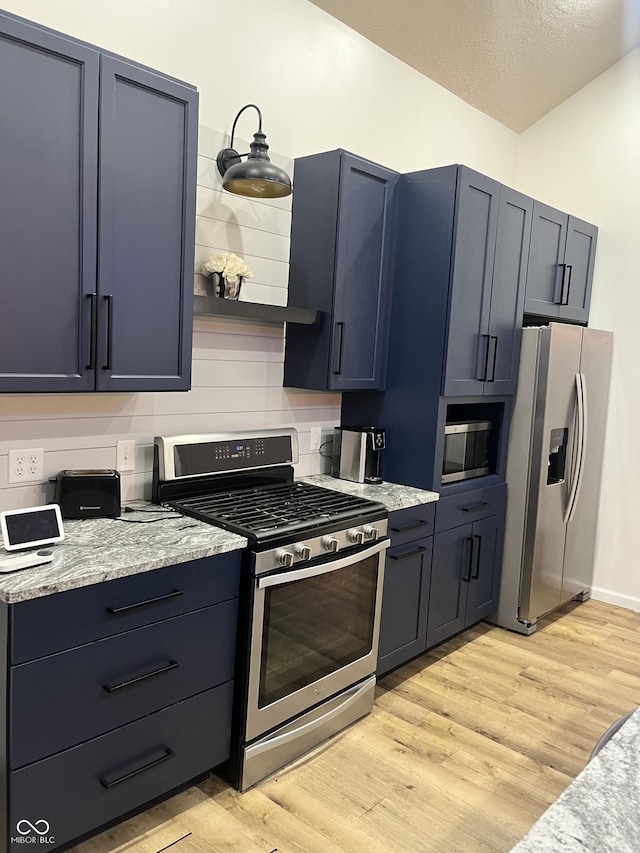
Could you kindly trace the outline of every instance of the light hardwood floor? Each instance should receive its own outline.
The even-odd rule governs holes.
[[[327,743],[242,796],[215,777],[74,848],[75,853],[156,853],[169,847],[172,853],[233,850],[242,853],[368,853],[375,850],[396,853],[501,853],[510,849],[583,768],[597,739],[622,714],[640,704],[640,614],[592,601],[565,607],[558,616],[546,619],[535,635],[525,637],[482,623],[381,680],[373,713]]]

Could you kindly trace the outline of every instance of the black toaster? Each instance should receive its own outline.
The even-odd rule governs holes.
[[[121,516],[121,503],[120,474],[114,469],[97,469],[95,470],[64,470],[58,473],[56,480],[54,502],[60,506],[63,519],[113,518]]]

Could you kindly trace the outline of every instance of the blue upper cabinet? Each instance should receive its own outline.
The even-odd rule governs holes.
[[[86,391],[95,388],[91,328],[95,287],[97,194],[99,52],[0,14],[0,243],[0,285],[2,297],[0,316],[0,391]]]
[[[124,391],[189,389],[192,334],[197,120],[197,92],[179,83],[105,55],[101,59],[100,98],[100,153],[98,271],[98,390]]]
[[[4,309],[0,314],[0,392],[36,392],[182,390],[190,386],[197,121],[197,93],[193,88],[137,67],[84,44],[0,12],[0,161],[0,270]]]
[[[597,236],[597,227],[536,201],[534,204],[530,254],[526,288],[525,313],[579,323],[587,323],[589,312]]]
[[[339,150],[295,160],[291,234],[289,304],[324,312],[320,326],[287,326],[284,385],[321,390],[372,390],[384,388],[386,370],[391,282],[391,260],[394,236],[394,189],[398,177],[397,173]]]
[[[442,393],[446,396],[465,396],[514,394],[517,382],[520,332],[531,225],[532,200],[461,165],[457,170],[450,278],[449,320],[445,351]]]

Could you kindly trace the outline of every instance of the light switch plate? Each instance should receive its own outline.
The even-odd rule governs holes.
[[[133,472],[135,469],[135,440],[121,440],[117,442],[117,451],[116,468],[120,473]]]

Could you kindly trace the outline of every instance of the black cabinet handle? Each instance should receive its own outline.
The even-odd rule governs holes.
[[[427,549],[422,546],[418,546],[412,550],[398,555],[393,554],[389,554],[389,558],[393,560],[400,561],[404,560],[426,551]]]
[[[479,577],[481,547],[481,536],[477,535],[472,535],[472,557],[471,562],[474,566],[470,576],[472,580],[477,580]],[[475,560],[473,553],[475,549]],[[474,549],[474,544],[477,546]]]
[[[175,752],[167,747],[163,755],[143,766],[135,770],[114,779],[110,779],[104,778],[99,781],[104,788],[109,789],[153,768],[175,756]]]
[[[176,660],[170,660],[169,663],[159,668],[124,681],[103,685],[103,689],[109,693],[113,693],[124,688],[132,686],[141,682],[177,668],[181,665]]]
[[[490,340],[494,342],[493,351],[492,368],[491,377],[486,381],[491,382],[495,382],[496,362],[497,358],[498,336],[490,336]]]
[[[480,381],[485,381],[487,380],[489,365],[490,353],[492,336],[487,334],[481,336],[487,339],[487,343],[484,362],[484,366],[482,371],[481,376],[478,377]]]
[[[337,353],[336,362],[334,369],[334,374],[339,375],[342,371],[344,339],[344,322],[338,321],[336,324],[336,329],[339,336],[339,343],[336,348]]]
[[[114,615],[140,608],[157,604],[169,600],[169,599],[183,595],[183,591],[176,589],[169,593],[139,602],[118,607],[107,607],[106,609],[109,614]]]
[[[464,507],[461,507],[461,511],[469,513],[474,513],[478,512],[487,507],[490,506],[489,502],[481,502],[476,504]]]
[[[420,527],[429,523],[427,520],[418,520],[418,521],[405,525],[398,527],[390,527],[391,531],[395,533],[403,533]]]
[[[565,264],[566,278],[566,291],[564,301],[562,304],[567,305],[569,304],[570,288],[571,287],[572,271],[573,266],[570,264]]]
[[[90,301],[90,320],[89,343],[89,363],[85,365],[87,370],[95,370],[96,358],[96,338],[95,334],[97,318],[97,293],[87,294],[87,297]]]
[[[464,541],[466,542],[468,546],[467,569],[466,576],[462,575],[462,581],[468,583],[470,582],[471,578],[472,567],[473,551],[473,537],[465,537]]]
[[[113,295],[105,295],[104,298],[107,302],[107,342],[106,363],[102,368],[106,370],[112,370],[113,342]]]

